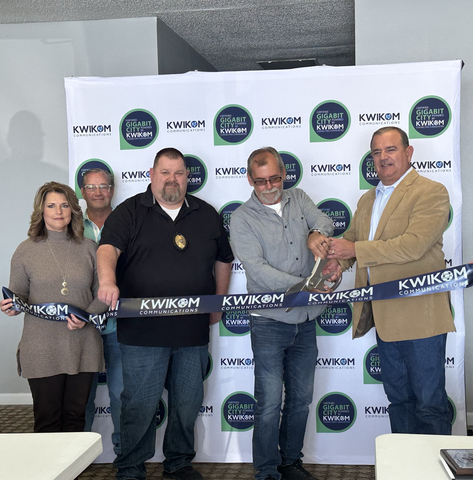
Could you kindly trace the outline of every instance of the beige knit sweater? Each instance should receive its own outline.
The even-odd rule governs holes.
[[[66,232],[48,231],[48,239],[36,242],[28,239],[19,245],[12,258],[9,288],[30,304],[49,303],[67,303],[93,313],[101,313],[108,308],[96,298],[98,287],[95,252],[97,247],[94,242],[86,238],[80,243],[68,240]],[[64,373],[72,375],[82,372],[96,372],[104,369],[102,340],[99,333],[91,324],[87,324],[83,329],[71,331],[67,328],[67,323],[46,320],[25,314],[23,331],[18,350],[18,362],[19,374],[25,378],[35,378],[46,377]],[[67,296],[60,295],[65,272],[69,292]],[[52,256],[51,247],[57,260]]]

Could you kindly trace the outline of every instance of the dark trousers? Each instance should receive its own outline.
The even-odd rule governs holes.
[[[84,430],[85,420],[85,412],[94,373],[84,372],[74,375],[61,374],[48,377],[28,379],[33,398],[34,428],[34,433],[57,432],[79,432]]]
[[[384,342],[377,335],[377,341],[384,389],[390,403],[389,412],[392,433],[423,434],[451,435],[451,428],[452,414],[449,408],[449,403],[445,387],[445,362],[447,333],[435,336],[419,339],[389,342]]]

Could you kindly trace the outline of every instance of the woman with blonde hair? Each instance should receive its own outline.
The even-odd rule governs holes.
[[[69,186],[55,182],[48,182],[37,190],[27,239],[19,245],[12,257],[9,288],[28,304],[66,303],[93,313],[102,313],[108,308],[96,298],[98,283],[96,272],[95,243],[83,236],[82,212],[75,193]],[[27,379],[32,393],[35,424],[34,432],[84,431],[85,410],[94,373],[104,369],[101,337],[94,326],[83,322],[73,315],[69,316],[67,322],[52,321],[25,314],[24,326],[17,354],[19,375]],[[0,302],[2,312],[10,316],[19,315],[19,311],[15,310],[11,300],[7,299]]]

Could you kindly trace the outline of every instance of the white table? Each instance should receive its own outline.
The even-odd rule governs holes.
[[[419,435],[401,434],[387,434],[376,437],[376,480],[448,480],[449,477],[440,461],[439,454],[441,448],[466,448],[473,449],[473,437],[460,436]]]
[[[78,433],[34,433],[0,434],[0,479],[5,480],[71,480],[77,477],[102,451],[102,439],[98,433],[90,432],[80,432]]]

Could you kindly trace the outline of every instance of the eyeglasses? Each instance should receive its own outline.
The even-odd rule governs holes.
[[[257,186],[264,186],[268,182],[272,185],[281,183],[282,178],[283,177],[278,175],[276,176],[272,176],[267,179],[261,178],[252,179],[254,184]]]
[[[84,185],[83,187],[86,192],[93,192],[97,189],[99,189],[100,192],[108,192],[110,191],[112,186],[110,185],[105,184],[101,184],[99,185]]]

